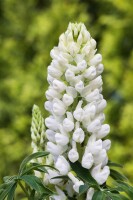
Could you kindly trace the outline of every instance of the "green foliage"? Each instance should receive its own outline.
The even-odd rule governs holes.
[[[20,160],[31,151],[30,148],[31,138],[29,133],[31,117],[31,110],[34,103],[40,105],[43,111],[43,104],[45,100],[44,93],[47,87],[46,77],[47,77],[46,71],[50,61],[49,51],[57,44],[59,35],[65,30],[69,22],[81,21],[85,23],[92,36],[98,41],[98,52],[102,53],[105,67],[105,71],[103,75],[104,80],[103,89],[104,95],[107,100],[108,104],[106,111],[106,121],[111,125],[111,132],[110,137],[112,141],[112,146],[109,155],[109,159],[125,164],[124,171],[130,180],[133,181],[133,156],[132,152],[133,142],[132,138],[133,128],[133,92],[132,88],[133,80],[133,49],[132,51],[133,42],[132,38],[133,32],[133,8],[131,0],[106,0],[81,0],[46,0],[22,0],[5,0],[0,2],[0,44],[1,48],[0,59],[0,123],[0,158],[0,176],[2,177],[8,174],[14,174],[18,168]],[[44,110],[43,116],[48,116]]]
[[[1,186],[0,184],[0,199],[3,200],[7,197],[7,200],[14,200],[15,196],[15,191],[17,187],[17,185],[20,185],[28,200],[39,200],[45,199],[53,194],[53,192],[49,189],[45,187],[40,179],[34,175],[33,174],[33,170],[40,171],[40,170],[44,172],[42,173],[47,173],[47,170],[45,169],[45,165],[35,165],[33,168],[32,164],[34,163],[28,163],[34,159],[47,156],[49,154],[46,152],[37,152],[26,157],[22,162],[20,166],[18,175],[12,176],[7,176],[3,178],[4,182]],[[47,167],[51,167],[49,166],[47,165]],[[24,185],[25,182],[25,187]]]
[[[113,186],[108,186],[106,183],[100,186],[97,183],[93,178],[88,170],[82,167],[79,162],[71,163],[70,161],[70,164],[74,172],[76,173],[77,177],[84,181],[85,184],[80,186],[79,191],[79,196],[80,196],[87,192],[88,188],[94,188],[95,190],[92,200],[129,200],[133,199],[133,187],[128,183],[127,182],[128,180],[124,175],[117,171],[113,169],[110,170],[110,175],[115,181],[113,184]],[[112,167],[121,167],[119,164],[109,161],[109,165],[112,165]],[[126,196],[127,194],[128,196],[128,197]]]

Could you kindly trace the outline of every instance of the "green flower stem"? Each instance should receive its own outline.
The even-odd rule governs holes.
[[[32,200],[29,195],[27,191],[21,182],[22,181],[18,181],[18,183],[19,185],[26,195],[26,197],[29,199],[27,200]]]

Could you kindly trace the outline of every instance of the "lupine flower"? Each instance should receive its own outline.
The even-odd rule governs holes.
[[[101,74],[103,71],[104,67],[102,63],[102,55],[96,52],[96,42],[90,35],[83,23],[76,24],[70,23],[66,32],[60,36],[58,46],[53,48],[50,54],[52,58],[52,62],[48,67],[48,75],[47,79],[49,84],[49,88],[46,92],[46,96],[47,100],[45,104],[45,109],[51,113],[49,117],[45,119],[45,124],[48,129],[46,131],[47,142],[46,149],[52,154],[53,166],[58,168],[60,175],[68,175],[70,179],[69,183],[73,184],[73,189],[78,194],[80,185],[84,184],[81,180],[77,179],[71,172],[69,161],[73,162],[79,161],[83,167],[89,170],[96,181],[100,185],[106,182],[110,172],[109,168],[107,165],[108,159],[107,152],[109,149],[111,144],[110,140],[104,140],[104,138],[109,133],[110,129],[109,124],[104,124],[105,116],[103,112],[107,104],[107,103],[102,94],[102,85],[103,83]],[[86,199],[91,200],[94,193],[94,189],[90,188],[87,193]],[[60,183],[59,187],[65,189],[64,185]],[[68,186],[66,182],[66,192]],[[61,199],[60,198],[55,197],[54,199]],[[52,181],[53,182],[56,186],[56,182]]]

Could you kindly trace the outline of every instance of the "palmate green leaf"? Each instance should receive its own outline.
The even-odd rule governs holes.
[[[119,172],[113,169],[110,169],[110,175],[114,180],[127,181],[128,181],[127,177],[122,174]]]
[[[37,152],[30,155],[25,158],[22,162],[19,169],[19,174],[22,174],[24,170],[27,163],[33,159],[40,158],[38,157],[43,157],[49,155],[49,153],[48,152],[40,151],[41,152]]]
[[[70,162],[71,167],[75,173],[76,173],[79,178],[80,178],[90,186],[96,188],[96,189],[100,187],[99,186],[95,180],[91,175],[89,171],[89,170],[86,169],[82,167],[80,163],[79,162],[75,162],[75,163]]]
[[[108,166],[113,167],[118,167],[122,168],[123,166],[120,164],[113,162],[109,160],[108,162]]]
[[[23,175],[30,173],[34,170],[39,171],[44,173],[48,173],[49,172],[45,169],[44,165],[36,163],[32,163],[30,164],[31,166],[25,169],[22,174]]]
[[[79,188],[79,195],[83,195],[81,194],[86,193],[89,188],[89,185],[85,184],[83,186],[82,184]]]
[[[50,179],[61,179],[66,180],[70,180],[69,177],[64,175],[65,176],[57,176]]]
[[[96,191],[93,196],[92,200],[106,200],[106,196],[103,191]]]
[[[37,177],[33,175],[24,175],[20,177],[20,180],[22,180],[33,189],[39,193],[42,194],[40,193],[44,193],[48,195],[53,194],[53,192],[44,186],[41,180]]]
[[[0,200],[4,200],[5,199],[12,188],[16,183],[17,182],[11,181],[13,182],[9,182],[11,183],[7,185],[7,186],[0,195]]]
[[[107,197],[107,199],[110,198],[109,200],[130,200],[128,198],[120,194],[110,193],[112,192],[107,192],[105,193]]]
[[[39,182],[41,182],[41,180],[37,177],[33,175],[24,175],[20,177],[20,180],[22,180],[33,189],[40,193],[41,191],[41,189],[38,183]]]
[[[127,183],[120,181],[117,183],[117,189],[122,192],[122,191],[126,193],[132,200],[133,198],[133,187]]]
[[[17,183],[15,183],[10,190],[8,194],[7,200],[14,200],[14,196],[15,190],[17,186]]]

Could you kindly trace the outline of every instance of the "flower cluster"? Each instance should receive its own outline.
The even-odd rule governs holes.
[[[52,156],[47,158],[47,163],[53,164],[60,172],[49,169],[49,173],[45,177],[45,182],[49,182],[56,185],[61,186],[61,179],[51,179],[52,177],[62,175],[67,175],[70,179],[65,186],[67,193],[71,196],[73,196],[74,192],[79,193],[79,186],[84,184],[83,182],[75,177],[71,171],[70,162],[74,163],[74,162],[79,161],[84,168],[88,169],[91,173],[92,177],[96,180],[99,185],[105,183],[110,173],[109,167],[107,165],[108,159],[107,152],[109,149],[111,144],[110,140],[104,138],[109,133],[110,129],[109,124],[104,124],[105,116],[103,111],[106,106],[106,101],[103,97],[102,92],[102,79],[101,74],[104,68],[102,63],[101,65],[102,58],[101,54],[96,53],[96,41],[91,37],[84,24],[81,23],[77,24],[70,23],[66,32],[60,36],[58,46],[53,48],[51,51],[52,62],[48,67],[48,75],[47,79],[49,84],[49,88],[46,92],[47,101],[45,103],[45,109],[51,113],[49,117],[44,120],[47,128],[46,132],[47,142],[46,150],[50,152]],[[88,200],[92,198],[94,191],[91,187],[88,191],[86,199]],[[73,190],[69,191],[72,185]],[[65,199],[65,195],[62,199]]]

